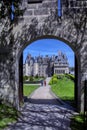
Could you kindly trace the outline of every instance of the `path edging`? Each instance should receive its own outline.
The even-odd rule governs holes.
[[[51,89],[51,85],[50,87],[50,94],[52,94],[52,95],[57,101],[61,103],[61,105],[66,106],[69,108],[74,111],[74,108],[60,99],[60,98],[53,93]]]

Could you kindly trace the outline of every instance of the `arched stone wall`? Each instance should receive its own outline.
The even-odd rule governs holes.
[[[54,38],[63,41],[73,49],[76,55],[77,63],[77,68],[78,66],[77,73],[77,101],[78,108],[80,111],[84,111],[84,84],[85,78],[87,74],[87,59],[86,61],[87,55],[87,27],[87,21],[85,9],[80,7],[81,8],[78,8],[75,0],[72,5],[76,5],[76,7],[72,7],[71,5],[72,1],[70,0],[71,1],[65,0],[67,1],[62,2],[62,16],[58,18],[58,5],[57,0],[45,0],[41,3],[35,4],[28,4],[27,1],[23,0],[23,4],[19,7],[23,8],[26,7],[25,13],[24,13],[23,17],[20,17],[18,23],[15,25],[14,23],[12,26],[11,34],[4,37],[5,41],[5,45],[4,47],[0,46],[0,99],[3,99],[8,101],[18,108],[19,106],[19,62],[21,54],[24,48],[29,44],[34,41],[38,39],[47,38]],[[84,5],[84,1],[83,0],[82,5]],[[10,40],[8,40],[9,38],[10,36]],[[82,2],[80,1],[79,1],[77,2]],[[5,28],[7,28],[6,25]]]
[[[62,41],[67,44],[67,45],[71,47],[71,48],[74,52],[76,57],[77,62],[76,67],[76,72],[77,70],[76,74],[77,72],[76,76],[78,73],[78,77],[76,78],[77,80],[76,79],[76,84],[75,88],[76,86],[75,91],[76,91],[75,94],[76,92],[75,98],[77,105],[77,109],[81,110],[80,109],[80,96],[81,86],[80,88],[81,84],[81,81],[80,83],[79,77],[81,77],[79,71],[80,73],[81,68],[80,63],[81,65],[80,60],[80,55],[77,51],[75,47],[74,47],[72,43],[69,42],[64,39],[57,36],[50,35],[46,35],[42,36],[39,37],[39,34],[38,37],[34,39],[29,41],[30,42],[28,42],[24,44],[22,44],[20,48],[16,59],[18,61],[16,61],[18,64],[19,66],[19,61],[20,57],[23,52],[23,51],[28,45],[33,44],[31,43],[37,40],[49,38],[58,40]],[[16,77],[18,77],[17,79],[19,79],[19,74],[17,72]],[[18,82],[17,82],[18,87],[21,87],[23,87],[19,85],[21,84]],[[19,73],[19,69],[18,67],[18,71]],[[20,100],[19,98],[18,100]]]

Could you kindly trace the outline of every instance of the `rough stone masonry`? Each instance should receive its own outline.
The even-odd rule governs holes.
[[[75,74],[76,78],[75,85],[75,98],[77,105],[77,109],[80,111],[84,111],[84,91],[85,85],[84,85],[86,74],[87,76],[87,23],[87,16],[86,18],[87,10],[87,0],[67,0],[61,1],[61,8],[62,16],[58,18],[58,0],[42,0],[42,2],[38,3],[28,3],[28,0],[23,0],[21,5],[20,6],[21,9],[25,9],[24,15],[19,17],[18,23],[12,25],[12,29],[9,34],[8,32],[9,32],[10,25],[6,25],[6,21],[4,19],[4,23],[0,25],[0,37],[2,34],[2,30],[4,30],[5,31],[4,36],[4,42],[3,40],[1,41],[0,50],[0,100],[8,101],[9,102],[13,104],[17,109],[19,108],[20,100],[20,94],[22,99],[23,97],[22,93],[21,95],[22,85],[22,78],[20,78],[22,73],[21,71],[22,67],[21,61],[20,59],[22,55],[22,53],[26,46],[30,44],[34,41],[38,39],[47,38],[52,38],[57,39],[63,41],[72,48],[75,54],[75,67],[76,69]]]

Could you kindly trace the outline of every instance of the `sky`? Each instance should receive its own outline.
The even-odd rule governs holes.
[[[42,40],[38,40],[33,42],[24,49],[23,54],[23,63],[25,63],[25,60],[28,54],[31,54],[33,57],[41,55],[43,56],[47,55],[50,56],[54,55],[58,55],[58,51],[62,51],[65,55],[66,53],[66,55],[68,59],[69,65],[70,67],[74,67],[74,53],[72,49],[65,43],[61,41],[54,39],[40,39]]]

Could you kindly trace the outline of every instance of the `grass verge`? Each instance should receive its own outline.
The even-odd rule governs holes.
[[[62,100],[67,102],[71,104],[69,105],[73,105],[74,107],[74,82],[70,79],[69,79],[65,76],[63,74],[63,77],[59,79],[57,79],[57,83],[51,85],[51,91],[52,89],[53,93],[57,94],[55,95],[57,96],[62,99]]]
[[[71,118],[71,124],[70,125],[72,130],[86,130],[87,129],[86,126],[84,119],[85,121],[85,119],[83,114],[78,114],[80,115],[76,115]]]
[[[24,96],[28,96],[35,90],[40,86],[36,85],[26,85],[24,84],[23,88]]]
[[[4,129],[9,123],[12,123],[17,121],[19,113],[14,107],[6,105],[6,104],[1,103],[0,106],[0,130]]]
[[[60,75],[60,77],[56,80],[58,81],[52,84],[52,80],[51,83],[51,89],[56,95],[57,96],[63,100],[64,101],[69,103],[70,105],[75,106],[74,99],[74,81],[67,77],[68,76]],[[80,115],[76,115],[71,118],[71,122],[70,126],[72,130],[87,130],[86,126],[87,124],[85,124],[85,119],[83,114],[78,114]]]

